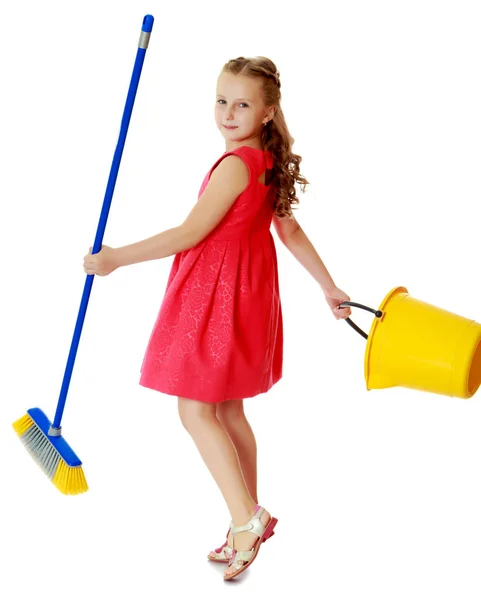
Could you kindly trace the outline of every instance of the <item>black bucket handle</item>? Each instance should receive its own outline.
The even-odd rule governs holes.
[[[340,304],[338,308],[343,308],[347,306],[351,306],[363,309],[372,313],[377,317],[375,318],[380,318],[383,316],[383,312],[380,310],[371,308],[362,304],[357,303],[349,301],[345,301]],[[360,328],[349,318],[346,318],[345,321],[363,337],[368,340],[368,335]]]

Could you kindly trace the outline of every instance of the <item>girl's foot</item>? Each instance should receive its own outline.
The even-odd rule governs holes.
[[[242,532],[236,533],[234,541],[230,532],[227,540],[230,547],[238,551],[248,551],[252,549],[259,538],[259,536],[246,531],[240,531]],[[265,528],[271,519],[271,515],[264,509],[260,517],[261,522]],[[232,565],[225,570],[224,575],[230,575],[238,570]],[[239,559],[236,561],[239,565],[243,565],[247,562]],[[231,546],[233,542],[234,546]],[[254,516],[254,511],[252,516]]]

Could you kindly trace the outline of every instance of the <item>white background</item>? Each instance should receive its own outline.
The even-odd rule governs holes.
[[[130,244],[181,223],[194,205],[204,175],[226,148],[214,120],[216,78],[225,62],[238,56],[269,56],[281,72],[282,105],[304,176],[311,182],[295,214],[337,283],[354,301],[377,307],[390,289],[403,284],[414,297],[481,322],[479,222],[481,137],[480,4],[474,1],[334,2],[128,2],[86,1],[76,4],[47,1],[3,4],[0,14],[2,75],[1,114],[1,376],[0,380],[1,546],[0,598],[87,598],[225,598],[224,567],[207,562],[207,551],[222,544],[230,518],[223,498],[177,414],[177,399],[139,386],[140,365],[164,292],[173,257],[126,267],[94,282],[62,424],[64,436],[82,460],[90,491],[74,498],[60,494],[23,449],[10,424],[35,405],[53,418],[85,280],[83,257],[93,243],[145,13],[155,18],[103,243],[113,246]],[[330,599],[480,599],[481,524],[479,478],[481,395],[465,400],[400,388],[366,391],[363,369],[365,340],[345,323],[334,319],[317,284],[276,238],[285,333],[283,379],[266,394],[244,401],[259,447],[259,502],[279,519],[275,537],[265,544],[252,567],[230,585],[253,598],[294,596]],[[368,332],[373,315],[353,308],[353,319]]]

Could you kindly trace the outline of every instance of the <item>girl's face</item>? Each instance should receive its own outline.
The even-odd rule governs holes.
[[[227,142],[240,142],[258,137],[264,126],[264,122],[270,118],[262,99],[260,89],[261,81],[241,75],[234,75],[230,73],[221,73],[217,81],[215,115],[216,124]],[[232,126],[236,129],[229,129],[225,126]]]

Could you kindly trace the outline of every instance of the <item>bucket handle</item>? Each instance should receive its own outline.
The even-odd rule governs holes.
[[[338,308],[343,308],[347,306],[351,306],[363,309],[372,313],[378,318],[380,318],[383,316],[383,312],[380,310],[371,308],[362,304],[357,303],[349,301],[345,301],[340,304]],[[368,340],[368,335],[360,328],[349,318],[346,318],[345,321],[363,337]]]

